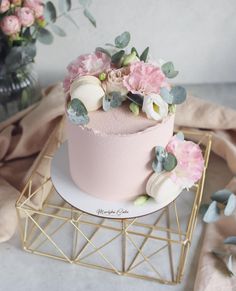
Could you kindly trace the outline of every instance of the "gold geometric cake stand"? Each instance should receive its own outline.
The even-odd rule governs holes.
[[[154,213],[141,217],[129,219],[113,219],[97,217],[81,211],[68,204],[57,194],[50,177],[50,163],[54,153],[61,143],[61,125],[58,125],[35,163],[34,169],[25,186],[16,204],[19,221],[19,225],[23,249],[28,252],[67,262],[131,277],[150,280],[165,284],[175,284],[180,283],[183,275],[188,252],[190,247],[198,212],[202,197],[205,177],[211,146],[211,137],[210,133],[184,132],[187,137],[194,140],[199,140],[204,153],[205,169],[200,181],[184,194],[180,195],[177,199],[164,208]],[[45,164],[49,170],[45,172]]]

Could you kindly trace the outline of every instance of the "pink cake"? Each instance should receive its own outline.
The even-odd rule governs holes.
[[[186,91],[183,87],[176,85],[171,85],[168,79],[172,79],[178,74],[172,62],[151,62],[148,58],[148,46],[140,55],[134,47],[128,52],[124,50],[130,40],[130,35],[127,31],[119,36],[115,38],[113,48],[109,51],[105,48],[97,48],[93,53],[80,56],[68,66],[68,74],[64,81],[64,86],[66,97],[66,103],[68,151],[71,177],[76,185],[87,194],[92,195],[104,200],[117,201],[134,201],[135,205],[140,206],[151,197],[155,199],[157,203],[165,203],[167,191],[169,196],[176,197],[185,188],[190,188],[201,176],[204,166],[203,158],[199,146],[189,141],[185,141],[182,132],[173,137],[174,118],[176,106],[186,100]]]
[[[154,120],[147,119],[143,114],[137,117],[131,114],[127,106],[121,106],[105,113],[101,110],[96,111],[89,113],[90,121],[87,126],[79,126],[72,124],[69,120],[67,123],[67,130],[68,138],[70,167],[71,175],[76,185],[85,192],[103,199],[116,201],[121,200],[128,200],[145,193],[146,184],[152,172],[152,161],[154,157],[154,149],[157,144],[165,147],[173,135],[174,115],[170,115],[159,124]]]

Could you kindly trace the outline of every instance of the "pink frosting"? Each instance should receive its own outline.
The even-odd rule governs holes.
[[[70,172],[75,183],[81,189],[90,194],[106,200],[119,201],[131,199],[140,194],[144,194],[147,181],[153,171],[151,166],[154,156],[154,149],[156,144],[165,147],[173,134],[174,116],[169,116],[161,124],[143,117],[136,117],[131,114],[125,106],[109,111],[110,112],[97,111],[90,113],[90,122],[87,127],[77,126],[67,121],[67,129],[69,150]]]

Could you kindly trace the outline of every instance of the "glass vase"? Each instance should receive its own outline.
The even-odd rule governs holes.
[[[0,122],[3,121],[34,104],[41,99],[41,92],[39,82],[38,75],[35,70],[33,62],[28,64],[21,66],[14,71],[8,71],[4,66],[0,66]]]

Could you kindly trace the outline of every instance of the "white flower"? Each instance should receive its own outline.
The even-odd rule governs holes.
[[[166,202],[169,203],[175,199],[181,193],[184,188],[184,187],[174,182],[171,178],[171,173],[169,172],[162,172],[160,173],[154,173],[149,179],[146,186],[146,190],[147,194],[156,200],[156,202],[161,204]]]
[[[159,121],[161,120],[168,115],[168,104],[164,101],[160,95],[156,94],[152,93],[154,94],[149,94],[148,96],[144,96],[142,111],[145,112],[148,118],[153,119]]]

